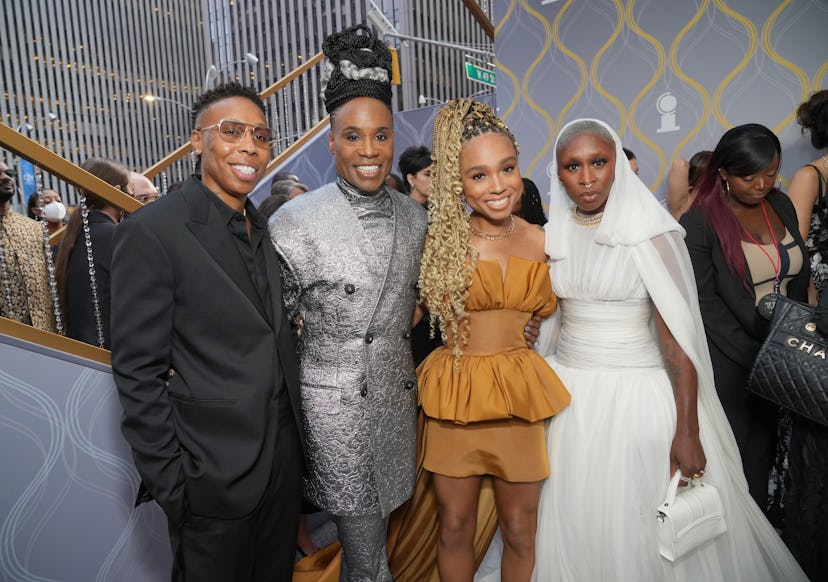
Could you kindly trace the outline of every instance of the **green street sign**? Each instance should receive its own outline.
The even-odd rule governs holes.
[[[465,71],[466,77],[470,80],[494,87],[496,86],[496,72],[485,69],[468,62],[465,62]]]

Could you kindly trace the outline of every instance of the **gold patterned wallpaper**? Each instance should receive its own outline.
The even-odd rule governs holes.
[[[828,0],[627,0],[494,0],[498,81],[497,100],[499,111],[521,142],[521,168],[545,193],[549,187],[551,152],[557,131],[565,122],[580,117],[597,117],[614,126],[625,144],[637,154],[642,180],[662,199],[665,194],[667,171],[674,157],[688,158],[700,149],[712,149],[724,131],[741,123],[759,122],[773,129],[783,142],[783,184],[791,177],[796,168],[817,156],[795,122],[795,108],[813,92],[828,86]]]

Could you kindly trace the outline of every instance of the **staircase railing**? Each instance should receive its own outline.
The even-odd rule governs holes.
[[[25,136],[0,122],[0,147],[35,164],[41,171],[46,171],[76,187],[95,194],[125,212],[130,213],[141,207],[142,203]],[[60,335],[44,331],[0,317],[0,333],[76,355],[83,358],[109,364],[109,352]]]
[[[47,172],[79,189],[90,191],[128,214],[141,207],[142,203],[8,126],[0,122],[0,147],[19,157],[29,160],[41,171]],[[40,330],[0,317],[0,333],[5,334],[108,364],[109,352],[56,334]],[[267,167],[269,173],[311,140],[327,126],[330,117],[325,116],[317,122],[301,128],[277,143],[277,154]],[[264,90],[259,94],[265,101],[283,90],[299,89],[290,85],[321,62],[324,55],[320,52]],[[175,163],[183,164],[187,155],[192,151],[192,145],[188,142],[145,171],[144,175],[151,178],[168,171]],[[53,245],[61,240],[62,230],[49,239]],[[183,175],[189,175],[191,168],[182,169]],[[281,147],[281,142],[289,142],[285,147]],[[311,120],[310,115],[301,116]],[[301,93],[307,93],[306,87]],[[312,81],[305,84],[312,86]]]
[[[327,116],[317,122],[286,137],[278,136],[276,145],[277,155],[268,166],[268,172],[277,167],[287,158],[309,141],[327,125],[328,118]],[[265,102],[280,91],[292,89],[291,84],[298,81],[302,75],[312,70],[325,56],[320,52],[261,92],[260,96]],[[149,168],[144,171],[144,175],[151,178],[163,173],[168,173],[177,164],[184,163],[185,158],[192,152],[192,146],[189,141]],[[191,169],[178,167],[178,175],[188,175]],[[281,147],[282,141],[290,141],[286,147]]]

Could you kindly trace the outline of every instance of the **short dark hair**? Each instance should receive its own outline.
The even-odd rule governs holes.
[[[246,98],[252,102],[266,115],[267,113],[265,104],[262,100],[257,91],[251,87],[242,85],[236,82],[229,82],[218,86],[201,94],[196,100],[192,107],[191,114],[191,120],[192,126],[194,129],[198,118],[205,109],[214,103],[228,98],[237,97]]]
[[[280,181],[285,180],[291,180],[296,182],[300,182],[298,176],[294,173],[286,171],[278,171],[272,175],[272,182]]]
[[[308,188],[305,184],[289,179],[285,179],[281,180],[274,180],[271,184],[270,192],[271,196],[276,195],[284,195],[289,197],[290,193],[297,187],[307,192]]]
[[[407,194],[410,189],[407,179],[408,174],[415,174],[433,164],[431,151],[427,146],[422,145],[408,147],[400,156],[398,163],[398,167],[403,179],[404,185]]]
[[[627,159],[630,160],[637,159],[637,158],[633,151],[625,147],[622,147],[623,151]]]

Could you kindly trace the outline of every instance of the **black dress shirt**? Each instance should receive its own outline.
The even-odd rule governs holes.
[[[273,318],[271,300],[271,294],[266,267],[263,244],[270,244],[265,220],[248,199],[245,203],[244,213],[239,213],[219,199],[217,195],[213,194],[210,197],[233,237],[236,247],[245,265],[262,303],[263,310],[272,326]],[[247,220],[250,224],[250,233],[248,237]]]

